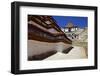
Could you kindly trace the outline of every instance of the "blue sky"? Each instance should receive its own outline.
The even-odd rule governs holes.
[[[51,16],[56,20],[57,24],[61,27],[65,27],[69,22],[71,22],[75,25],[77,25],[81,28],[87,27],[88,25],[88,18],[87,17],[83,17],[69,16]]]

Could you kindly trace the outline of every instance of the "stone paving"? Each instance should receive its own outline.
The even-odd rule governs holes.
[[[58,60],[62,59],[60,60],[65,59],[80,59],[87,58],[86,51],[83,47],[74,46],[74,48],[67,54],[65,54],[61,52],[56,53],[56,54],[49,57],[44,60]]]

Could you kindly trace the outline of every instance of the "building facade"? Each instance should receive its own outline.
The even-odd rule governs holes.
[[[66,35],[69,39],[74,40],[78,39],[79,38],[79,34],[75,32],[78,32],[76,31],[80,30],[80,28],[72,23],[70,21],[66,26],[62,28],[62,30]]]
[[[59,51],[60,52],[61,52],[66,49],[70,47],[71,47],[72,42],[65,34],[57,24],[55,20],[54,20],[52,16],[44,16],[38,15],[40,16],[34,15],[28,15],[28,60],[36,60],[40,59],[40,60],[45,58]]]
[[[73,41],[77,41],[75,40],[80,41],[87,41],[88,33],[87,32],[88,28],[87,27],[83,28],[80,28],[80,27],[73,24],[74,23],[69,22],[63,29],[62,27],[62,31],[66,34],[67,37]]]

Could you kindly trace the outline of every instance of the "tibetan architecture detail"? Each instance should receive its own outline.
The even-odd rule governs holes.
[[[58,51],[61,52],[62,52],[70,47],[71,48],[72,41],[67,37],[67,36],[56,23],[56,22],[53,18],[52,16],[42,16],[38,15],[40,16],[34,15],[28,15],[28,60],[41,60],[46,58],[58,52]],[[68,31],[71,31],[71,28],[69,28],[70,30]],[[69,51],[68,49],[67,52]]]
[[[66,26],[67,27],[62,28],[62,30],[66,35],[67,37],[73,41],[78,40],[79,42],[79,40],[83,41],[87,40],[87,27],[83,28],[80,28],[80,27],[73,24],[74,23],[69,22]],[[84,37],[86,38],[83,38]]]
[[[57,24],[55,23],[53,18],[49,16],[29,16],[28,19],[28,39],[31,39],[40,41],[55,42],[63,42],[71,44],[71,40],[67,38],[67,37]]]
[[[68,24],[65,28],[64,26],[64,32],[72,32],[78,30],[78,26],[74,26],[71,22],[69,23]]]

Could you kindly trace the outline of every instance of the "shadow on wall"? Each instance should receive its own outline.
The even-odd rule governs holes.
[[[65,50],[65,49],[69,49],[69,50],[66,50],[66,53],[69,52],[69,50],[71,50],[69,47],[71,47],[71,45],[70,44],[65,44],[63,42],[58,42],[58,43],[40,42],[40,41],[36,41],[36,40],[28,40],[28,59],[30,61],[30,60],[42,60],[50,56],[57,53],[57,52],[63,52],[63,50]],[[64,52],[65,52],[65,51]]]

